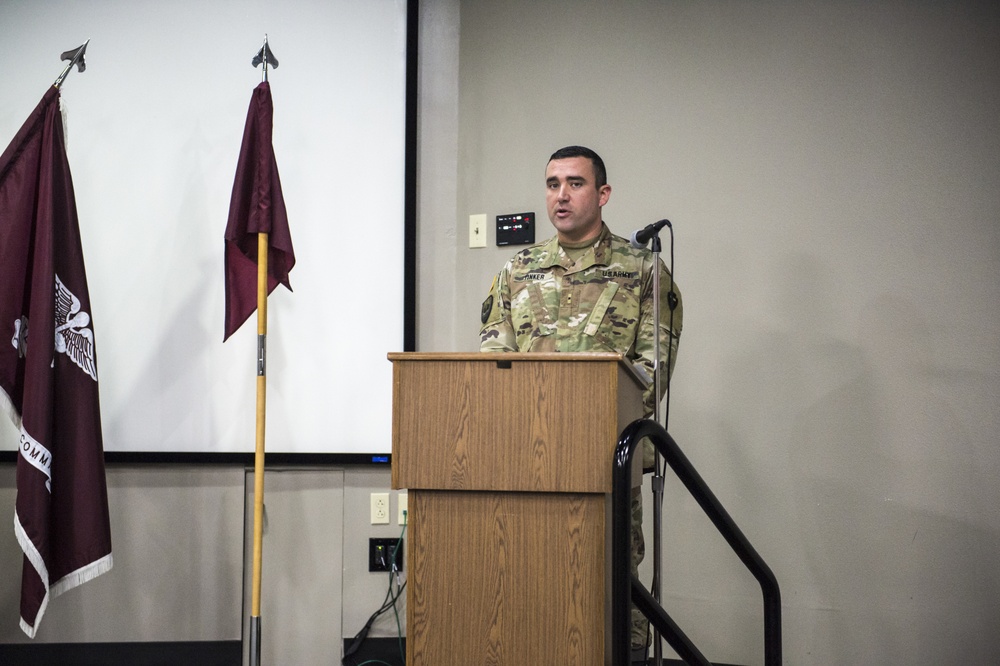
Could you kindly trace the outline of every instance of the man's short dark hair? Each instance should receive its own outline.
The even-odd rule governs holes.
[[[602,158],[594,151],[588,148],[581,146],[568,146],[558,150],[550,156],[549,161],[577,157],[583,157],[591,160],[593,167],[595,179],[595,187],[598,189],[607,184],[607,172]]]

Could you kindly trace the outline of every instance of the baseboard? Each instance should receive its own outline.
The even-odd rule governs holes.
[[[157,642],[92,643],[34,643],[0,644],[0,664],[59,664],[63,666],[175,666],[180,663],[186,666],[242,666],[242,644],[240,640],[227,641]]]
[[[666,666],[684,666],[684,662],[679,659],[661,659],[660,661]],[[712,664],[715,666],[737,666],[734,664],[724,664],[721,662],[717,662],[713,661]],[[650,657],[648,662],[645,663],[652,664],[654,658]]]
[[[359,649],[346,661],[344,666],[357,666],[363,663],[375,666],[405,666],[400,654],[400,639],[393,637],[367,638]],[[677,659],[662,659],[662,665],[667,666],[684,666],[684,662]],[[345,640],[344,645],[345,652],[351,640]],[[728,664],[718,663],[714,666],[736,666]],[[405,652],[405,636],[403,640],[403,649]],[[651,656],[647,663],[654,663]]]
[[[404,660],[400,653],[401,649],[400,638],[396,637],[369,637],[364,641],[356,652],[344,662],[344,666],[357,666],[363,663],[375,666],[404,666]],[[352,640],[345,638],[344,645],[345,653]],[[405,637],[402,637],[402,648],[405,653]]]

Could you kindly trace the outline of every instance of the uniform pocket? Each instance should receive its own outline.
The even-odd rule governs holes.
[[[600,296],[596,302],[584,328],[584,334],[590,336],[596,336],[600,328],[601,324],[605,317],[608,309],[611,304],[619,286],[617,282],[608,282]]]
[[[601,306],[599,319],[596,309],[591,323],[595,324],[593,338],[609,350],[624,354],[629,354],[636,344],[636,339],[639,334],[638,327],[640,314],[639,285],[637,281],[623,283],[619,282],[609,283],[608,288],[599,299]]]

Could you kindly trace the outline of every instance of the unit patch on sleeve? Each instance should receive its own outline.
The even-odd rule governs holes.
[[[491,293],[485,300],[482,305],[481,320],[482,324],[486,324],[489,318],[489,316],[493,307],[494,298]]]

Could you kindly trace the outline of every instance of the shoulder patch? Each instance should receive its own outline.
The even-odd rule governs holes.
[[[493,307],[494,298],[492,294],[489,294],[482,304],[481,319],[482,324],[486,324],[488,320]]]

